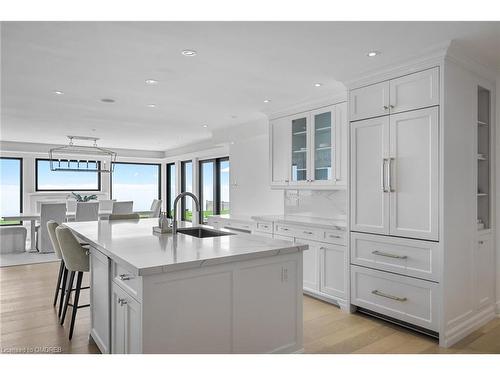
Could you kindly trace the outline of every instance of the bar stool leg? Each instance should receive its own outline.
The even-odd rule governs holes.
[[[63,278],[61,287],[61,291],[59,305],[58,317],[60,320],[62,313],[62,311],[64,303],[64,298],[66,294],[67,285],[67,281],[68,271],[66,267],[64,267],[63,274]]]
[[[75,271],[70,271],[70,276],[69,281],[67,285],[66,296],[61,319],[59,324],[63,325],[64,323],[71,294],[71,291],[73,287],[73,284],[75,275]]]
[[[72,339],[75,321],[78,308],[79,298],[81,287],[83,275],[83,272],[78,272],[77,279],[75,294],[74,301],[73,300],[72,318],[70,326],[69,340],[71,340]]]
[[[56,287],[55,294],[53,302],[53,306],[56,306],[57,301],[60,289],[61,289],[61,283],[62,277],[64,270],[64,262],[61,260],[58,276]]]

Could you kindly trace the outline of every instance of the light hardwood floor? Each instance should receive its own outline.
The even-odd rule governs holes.
[[[336,307],[304,295],[304,345],[305,353],[500,353],[500,319],[495,319],[451,348],[447,349],[439,348],[436,340],[383,321],[360,314],[346,314]],[[63,327],[58,324],[55,310],[52,305],[52,300],[59,263],[46,263],[0,268],[0,347],[4,353],[21,348],[50,347],[60,348],[62,353],[99,353],[98,347],[88,342],[88,336],[90,321],[88,308],[79,310],[73,340],[68,340],[69,318]],[[88,291],[82,291],[81,304],[88,303]],[[88,286],[88,276],[83,283]]]

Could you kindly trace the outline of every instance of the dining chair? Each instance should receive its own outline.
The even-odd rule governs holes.
[[[128,214],[113,214],[109,215],[109,220],[138,220],[140,219],[140,215],[136,213],[132,213]]]
[[[77,203],[76,199],[71,198],[66,200],[66,208],[67,212],[71,212],[72,213],[76,212]]]
[[[48,233],[47,226],[48,221],[52,220],[59,224],[65,222],[66,216],[66,203],[42,203],[40,209],[40,225],[36,227],[36,247],[39,252],[44,253],[54,252],[53,246]]]
[[[133,201],[114,201],[113,204],[112,210],[112,214],[128,214],[133,212]]]
[[[151,206],[150,211],[152,211],[152,213],[150,215],[151,218],[158,218],[160,213],[162,202],[162,200],[156,199],[154,199]]]
[[[111,212],[113,208],[113,202],[117,201],[115,200],[99,200],[99,211],[107,211]]]
[[[70,229],[66,227],[60,226],[55,229],[56,237],[59,243],[63,260],[69,274],[69,279],[66,286],[64,305],[60,319],[60,325],[64,324],[68,306],[72,306],[72,316],[70,326],[69,339],[72,339],[77,310],[81,308],[91,306],[88,304],[82,305],[78,305],[79,301],[80,293],[82,289],[82,282],[84,273],[89,271],[89,254],[88,249],[82,247]],[[75,293],[72,304],[69,303],[73,290]],[[73,286],[75,274],[77,278],[75,288]]]
[[[76,208],[75,221],[79,222],[80,221],[94,221],[98,220],[99,214],[99,202],[77,202]]]

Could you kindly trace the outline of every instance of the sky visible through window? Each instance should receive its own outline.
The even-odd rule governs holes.
[[[80,172],[62,171],[51,171],[50,166],[50,162],[47,160],[37,160],[37,186],[38,190],[61,190],[74,191],[95,190],[99,190],[98,173],[96,172],[88,172],[84,171]],[[89,169],[97,169],[97,165],[96,162],[89,162]],[[70,167],[76,168],[76,163],[70,163]],[[67,164],[67,162],[60,162]]]
[[[159,166],[147,164],[136,164],[114,163],[114,171],[112,175],[112,198],[118,201],[134,201],[133,207],[134,211],[141,210],[149,210],[154,199],[159,199]]]
[[[9,215],[14,215],[19,213],[21,209],[20,203],[21,185],[21,160],[17,159],[0,159],[0,186],[1,190],[0,199],[0,216]]]

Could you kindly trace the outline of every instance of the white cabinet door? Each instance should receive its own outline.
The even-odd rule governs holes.
[[[299,239],[295,241],[298,243],[307,244],[310,249],[303,251],[303,288],[310,291],[319,291],[319,273],[320,265],[319,251],[320,245],[314,242],[310,241],[306,241]]]
[[[343,246],[328,244],[324,244],[320,246],[320,262],[321,266],[320,275],[321,279],[320,284],[320,291],[333,297],[343,299],[347,299],[347,288],[348,284],[347,275],[348,263],[347,248]]]
[[[389,234],[389,194],[386,186],[387,162],[389,155],[389,116],[385,116],[377,118],[351,123],[351,220],[351,230],[355,231],[384,234]]]
[[[336,117],[335,106],[331,106],[312,111],[310,114],[311,124],[310,128],[311,146],[311,154],[309,175],[314,185],[330,185],[334,183],[338,176],[337,169],[337,160],[336,150],[337,146]]]
[[[335,128],[336,138],[335,147],[336,145],[335,154],[335,167],[336,185],[347,185],[348,148],[348,133],[349,131],[347,117],[348,117],[347,108],[347,102],[335,105],[335,112],[336,124]]]
[[[406,111],[437,105],[439,105],[439,67],[407,75],[390,81],[390,110],[391,114]]]
[[[115,354],[138,354],[142,353],[142,329],[141,306],[138,302],[119,287],[113,283],[112,288],[112,352]]]
[[[350,91],[350,121],[354,121],[389,114],[389,88],[390,86],[389,81],[379,83],[355,89]]]
[[[266,353],[276,349],[295,345],[302,340],[298,335],[297,327],[302,325],[302,316],[298,316],[297,311],[298,304],[302,304],[302,300],[298,292],[298,278],[300,261],[284,261],[250,266],[241,269],[237,277],[235,295],[235,332],[234,351],[238,353]],[[262,338],[267,336],[268,340],[264,343]],[[262,317],[273,317],[267,319]]]
[[[491,237],[487,236],[480,236],[475,249],[475,253],[473,258],[474,262],[474,272],[475,308],[478,310],[493,303],[494,301],[494,287],[495,283],[494,278],[495,273],[494,270],[495,265],[494,258],[494,254]]]
[[[291,141],[291,126],[290,119],[287,117],[271,120],[269,131],[270,131],[270,179],[271,186],[287,186],[290,178],[290,165],[291,161],[290,157]]]
[[[438,152],[439,144],[438,107],[433,107],[420,110],[407,112],[390,116],[390,157],[388,170],[389,174],[388,182],[390,190],[390,235],[433,240],[438,240],[438,218],[439,168]],[[358,177],[363,171],[356,171]]]
[[[91,248],[90,253],[90,265],[91,269],[90,276],[90,303],[91,325],[91,335],[102,353],[110,353],[110,302],[109,288],[110,276],[110,260],[103,254],[95,249]]]
[[[290,176],[289,185],[307,185],[313,179],[310,172],[311,148],[310,112],[304,112],[288,117],[291,128],[291,147],[289,157],[291,160]]]

